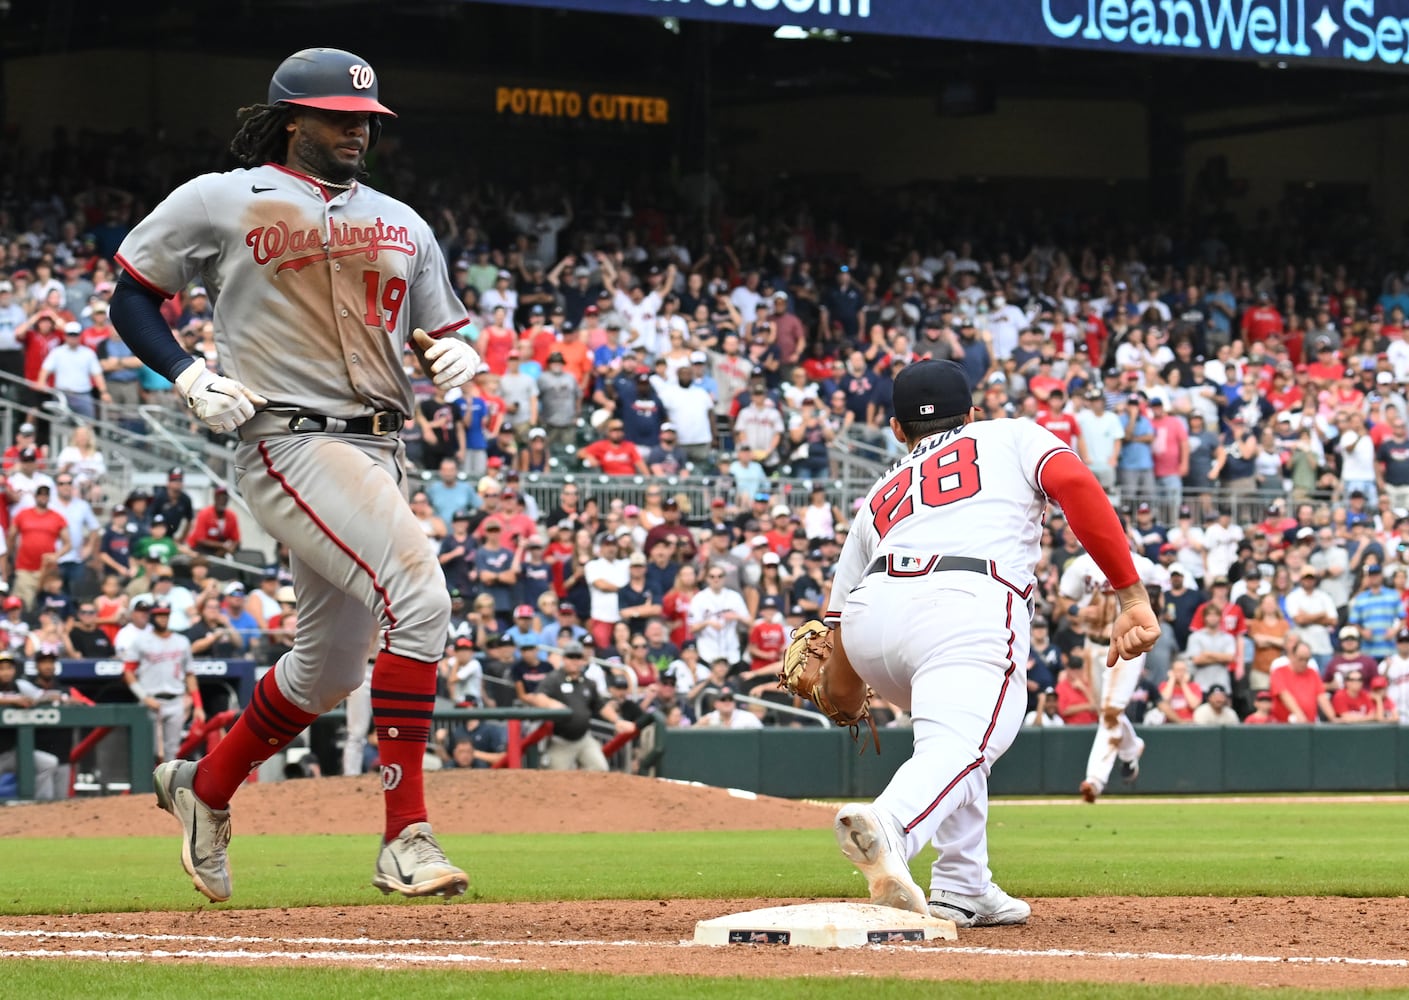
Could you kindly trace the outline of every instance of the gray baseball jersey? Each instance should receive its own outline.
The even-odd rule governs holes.
[[[191,642],[181,633],[172,632],[160,637],[153,630],[138,634],[127,651],[136,663],[135,675],[142,687],[153,697],[165,695],[183,695],[186,690],[186,675],[192,668]]]
[[[213,294],[215,336],[223,371],[265,397],[273,405],[295,405],[308,411],[336,417],[355,417],[377,410],[397,410],[410,417],[415,398],[402,366],[403,346],[417,326],[436,336],[464,325],[468,316],[449,282],[443,256],[430,228],[410,207],[360,183],[325,200],[324,189],[310,178],[271,163],[259,167],[199,176],[178,187],[123,239],[116,259],[133,278],[167,298],[198,278]]]
[[[381,409],[413,414],[413,392],[402,366],[404,344],[417,326],[436,336],[456,330],[468,321],[430,228],[409,207],[359,183],[337,192],[282,166],[270,165],[201,176],[179,187],[127,236],[116,256],[129,275],[155,292],[170,295],[197,277],[216,294],[214,320],[221,367],[276,406],[337,418],[359,417]],[[275,664],[277,686],[295,705],[316,715],[327,711],[363,681],[368,646],[380,632],[379,648],[423,662],[434,663],[442,655],[450,604],[443,574],[406,502],[404,451],[398,436],[341,433],[289,433],[286,422],[256,418],[241,431],[236,463],[239,491],[260,525],[290,549],[298,616],[294,649]]]

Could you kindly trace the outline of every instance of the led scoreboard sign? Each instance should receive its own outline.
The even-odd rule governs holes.
[[[1004,44],[1100,49],[1127,52],[1287,62],[1312,61],[1384,70],[1409,65],[1409,0],[983,0],[979,3],[959,3],[948,0],[470,0],[579,11],[722,21],[770,26],[940,38]],[[584,102],[580,114],[591,116],[591,110]]]
[[[523,117],[561,119],[584,119],[598,122],[655,125],[667,125],[670,120],[670,105],[667,99],[649,96],[594,92],[584,93],[579,90],[500,86],[495,89],[494,105],[497,114]]]

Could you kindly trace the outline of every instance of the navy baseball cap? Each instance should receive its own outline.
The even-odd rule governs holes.
[[[896,418],[903,423],[932,420],[962,415],[973,407],[973,399],[968,377],[962,366],[950,360],[924,360],[905,367],[894,381],[893,405]]]

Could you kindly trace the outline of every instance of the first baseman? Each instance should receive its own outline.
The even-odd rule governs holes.
[[[908,450],[866,495],[840,557],[825,622],[838,630],[841,653],[828,664],[825,695],[848,714],[864,697],[866,687],[912,714],[915,751],[872,805],[845,805],[833,825],[842,853],[867,877],[872,901],[949,919],[961,926],[1025,923],[1031,906],[1006,894],[991,878],[986,837],[988,771],[1016,737],[1023,718],[1032,598],[1047,498],[1059,502],[1073,530],[1111,581],[1122,609],[1113,626],[1111,656],[1131,657],[1150,648],[1160,631],[1111,504],[1087,466],[1051,432],[1024,420],[977,421],[965,369],[951,361],[924,361],[905,367],[895,381],[892,433]],[[908,863],[930,841],[939,849],[926,895],[911,878]]]
[[[184,825],[183,862],[197,889],[215,902],[230,898],[228,801],[250,772],[363,682],[366,650],[376,640],[371,709],[379,739],[386,822],[372,884],[407,896],[458,895],[468,887],[466,874],[448,861],[431,832],[423,794],[422,767],[450,608],[444,577],[406,502],[404,449],[398,432],[413,412],[414,396],[401,362],[408,340],[437,387],[463,385],[478,366],[478,354],[454,332],[467,322],[432,230],[411,208],[359,182],[364,159],[391,111],[380,102],[377,76],[366,61],[346,51],[319,48],[294,53],[273,73],[266,104],[243,108],[231,149],[244,168],[195,178],[179,187],[125,238],[116,257],[124,270],[110,306],[119,333],[143,363],[174,381],[197,417],[216,432],[238,431],[237,484],[253,515],[290,552],[299,614],[295,646],[261,679],[246,710],[216,750],[198,762],[168,761],[155,771],[158,802]],[[223,374],[183,352],[159,313],[160,303],[195,279],[216,294],[215,332]]]

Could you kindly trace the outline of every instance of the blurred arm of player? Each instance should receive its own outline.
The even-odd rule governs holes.
[[[1094,476],[1075,454],[1065,449],[1053,455],[1040,469],[1039,482],[1043,490],[1060,505],[1073,532],[1109,580],[1120,603],[1121,611],[1113,624],[1107,666],[1149,651],[1159,637],[1161,629],[1145,588],[1136,571],[1123,530],[1106,494]]]
[[[413,346],[426,374],[438,388],[448,389],[460,386],[471,379],[481,363],[480,356],[471,345],[457,334],[450,334],[436,340],[418,327],[412,334]]]
[[[233,431],[252,417],[257,408],[268,404],[264,398],[239,382],[210,371],[203,362],[185,352],[160,313],[161,295],[145,287],[125,271],[119,277],[110,306],[112,321],[119,334],[136,356],[147,366],[175,383],[196,417],[218,434]]]

